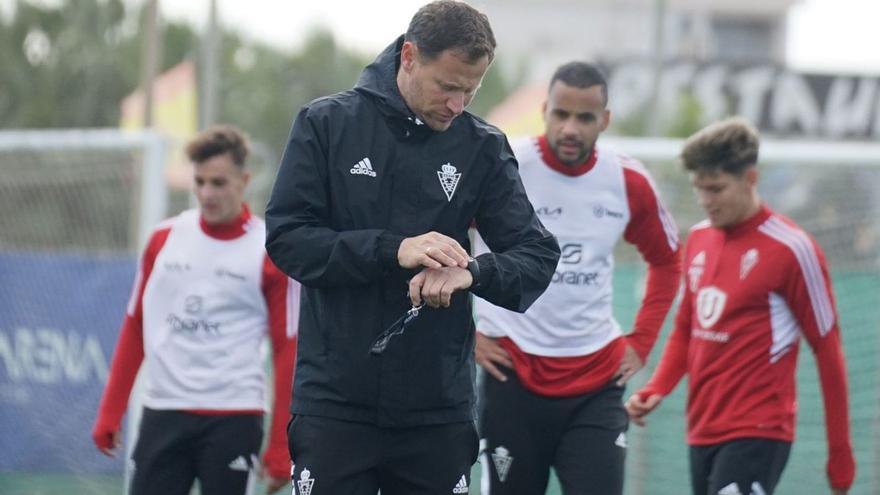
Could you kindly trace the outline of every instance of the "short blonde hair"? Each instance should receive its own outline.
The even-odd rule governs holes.
[[[742,118],[736,117],[714,123],[704,128],[688,138],[680,155],[685,169],[692,172],[715,171],[721,171],[738,175],[757,164],[759,149],[759,133],[749,122]]]

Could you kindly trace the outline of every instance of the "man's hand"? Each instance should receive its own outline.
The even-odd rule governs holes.
[[[429,268],[424,269],[410,280],[409,287],[409,293],[413,306],[420,306],[423,301],[432,308],[449,307],[451,300],[451,296],[454,292],[469,288],[473,282],[473,277],[467,269],[454,266],[453,267]]]
[[[617,376],[619,377],[617,383],[619,386],[623,386],[632,376],[644,366],[644,363],[635,350],[631,346],[627,344],[625,348],[625,352],[620,365]]]
[[[507,381],[507,376],[499,369],[498,365],[511,369],[513,368],[513,363],[507,351],[492,338],[486,336],[476,331],[475,359],[477,363],[485,369],[492,376],[502,382]]]
[[[654,410],[659,405],[663,398],[661,395],[655,394],[651,395],[644,400],[641,398],[640,394],[636,393],[629,398],[625,404],[625,408],[631,419],[639,426],[645,426],[646,423],[644,418]]]
[[[121,445],[121,433],[119,430],[111,431],[97,431],[97,430],[92,433],[94,443],[100,452],[109,457],[115,458],[117,450]]]
[[[427,268],[456,267],[467,268],[468,254],[464,249],[455,239],[436,232],[431,232],[418,236],[404,239],[400,245],[397,256],[400,267],[410,269],[422,266]]]

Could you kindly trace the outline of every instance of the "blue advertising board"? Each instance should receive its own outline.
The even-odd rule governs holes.
[[[136,260],[131,257],[14,253],[0,253],[0,472],[104,473],[121,472],[123,465],[120,459],[110,459],[100,454],[91,441],[91,430],[97,407],[104,385],[136,268]]]

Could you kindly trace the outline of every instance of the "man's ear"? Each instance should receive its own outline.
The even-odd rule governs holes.
[[[415,44],[410,41],[404,41],[401,50],[401,54],[400,67],[409,74],[412,69],[418,56],[418,50]]]
[[[752,166],[747,168],[744,173],[744,177],[747,183],[751,187],[756,187],[758,182],[759,174],[756,166]]]
[[[601,132],[603,132],[607,129],[610,124],[611,120],[611,114],[610,110],[606,109],[603,112],[603,122],[601,126]]]

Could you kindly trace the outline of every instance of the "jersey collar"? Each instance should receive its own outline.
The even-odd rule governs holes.
[[[247,204],[243,202],[241,214],[234,220],[225,224],[215,225],[211,225],[206,222],[202,216],[200,216],[199,223],[204,233],[213,238],[220,240],[231,240],[241,236],[247,231],[247,227],[252,215]]]
[[[759,210],[746,220],[736,225],[723,229],[725,233],[728,237],[735,237],[754,230],[771,216],[772,212],[764,203],[761,203]]]
[[[590,171],[594,167],[597,160],[596,148],[594,147],[589,157],[583,163],[573,166],[567,165],[560,161],[552,150],[547,139],[545,134],[537,138],[542,158],[545,164],[552,169],[564,175],[575,177],[583,175]]]

